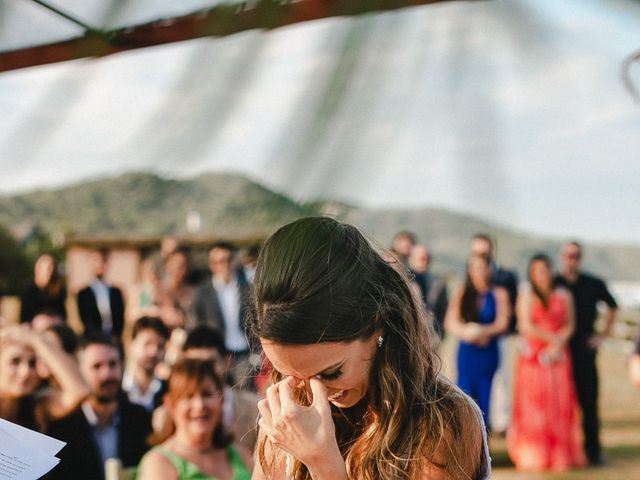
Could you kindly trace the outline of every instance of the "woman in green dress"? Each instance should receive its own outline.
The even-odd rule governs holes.
[[[225,430],[222,423],[223,383],[216,373],[213,362],[195,359],[183,359],[173,367],[165,400],[165,406],[175,428],[173,432],[163,438],[155,439],[156,446],[145,455],[141,462],[138,474],[139,480],[250,480],[253,464],[251,454],[241,446],[233,444],[230,436]]]

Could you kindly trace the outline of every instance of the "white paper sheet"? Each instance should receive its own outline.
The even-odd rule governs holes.
[[[34,431],[25,428],[0,418],[0,480],[36,480],[52,469],[59,463],[59,459],[54,456],[63,447],[65,443]]]

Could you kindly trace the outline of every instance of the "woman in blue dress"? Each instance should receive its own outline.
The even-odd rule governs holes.
[[[510,314],[510,308],[507,291],[503,288],[492,286],[490,259],[485,256],[472,256],[469,261],[464,286],[458,291],[450,304],[445,321],[445,329],[460,340],[457,358],[458,386],[478,403],[484,417],[485,423],[489,427],[489,406],[492,380],[500,362],[497,337],[506,331]]]

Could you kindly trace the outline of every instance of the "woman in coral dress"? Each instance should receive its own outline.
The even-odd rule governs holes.
[[[575,326],[572,297],[566,290],[553,288],[551,262],[547,255],[539,254],[531,259],[528,272],[531,288],[518,294],[518,328],[523,337],[521,350],[516,369],[514,403],[512,425],[508,433],[507,445],[509,454],[517,469],[529,471],[560,471],[584,465],[585,461],[580,442],[580,430],[577,413],[577,403],[572,374],[572,367],[567,344]]]

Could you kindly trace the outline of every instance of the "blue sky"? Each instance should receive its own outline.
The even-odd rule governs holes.
[[[0,74],[0,192],[9,193],[65,184],[85,178],[147,168],[170,175],[187,176],[210,170],[240,172],[297,198],[330,197],[372,206],[441,206],[482,216],[519,229],[562,237],[577,236],[586,240],[640,243],[640,161],[640,105],[634,102],[619,78],[623,58],[640,48],[640,2],[628,0],[593,1],[495,0],[483,2],[453,2],[352,19],[342,18],[311,22],[265,33],[249,32],[222,39],[205,39],[137,51],[96,60],[85,60]],[[640,64],[632,74],[640,85]]]

